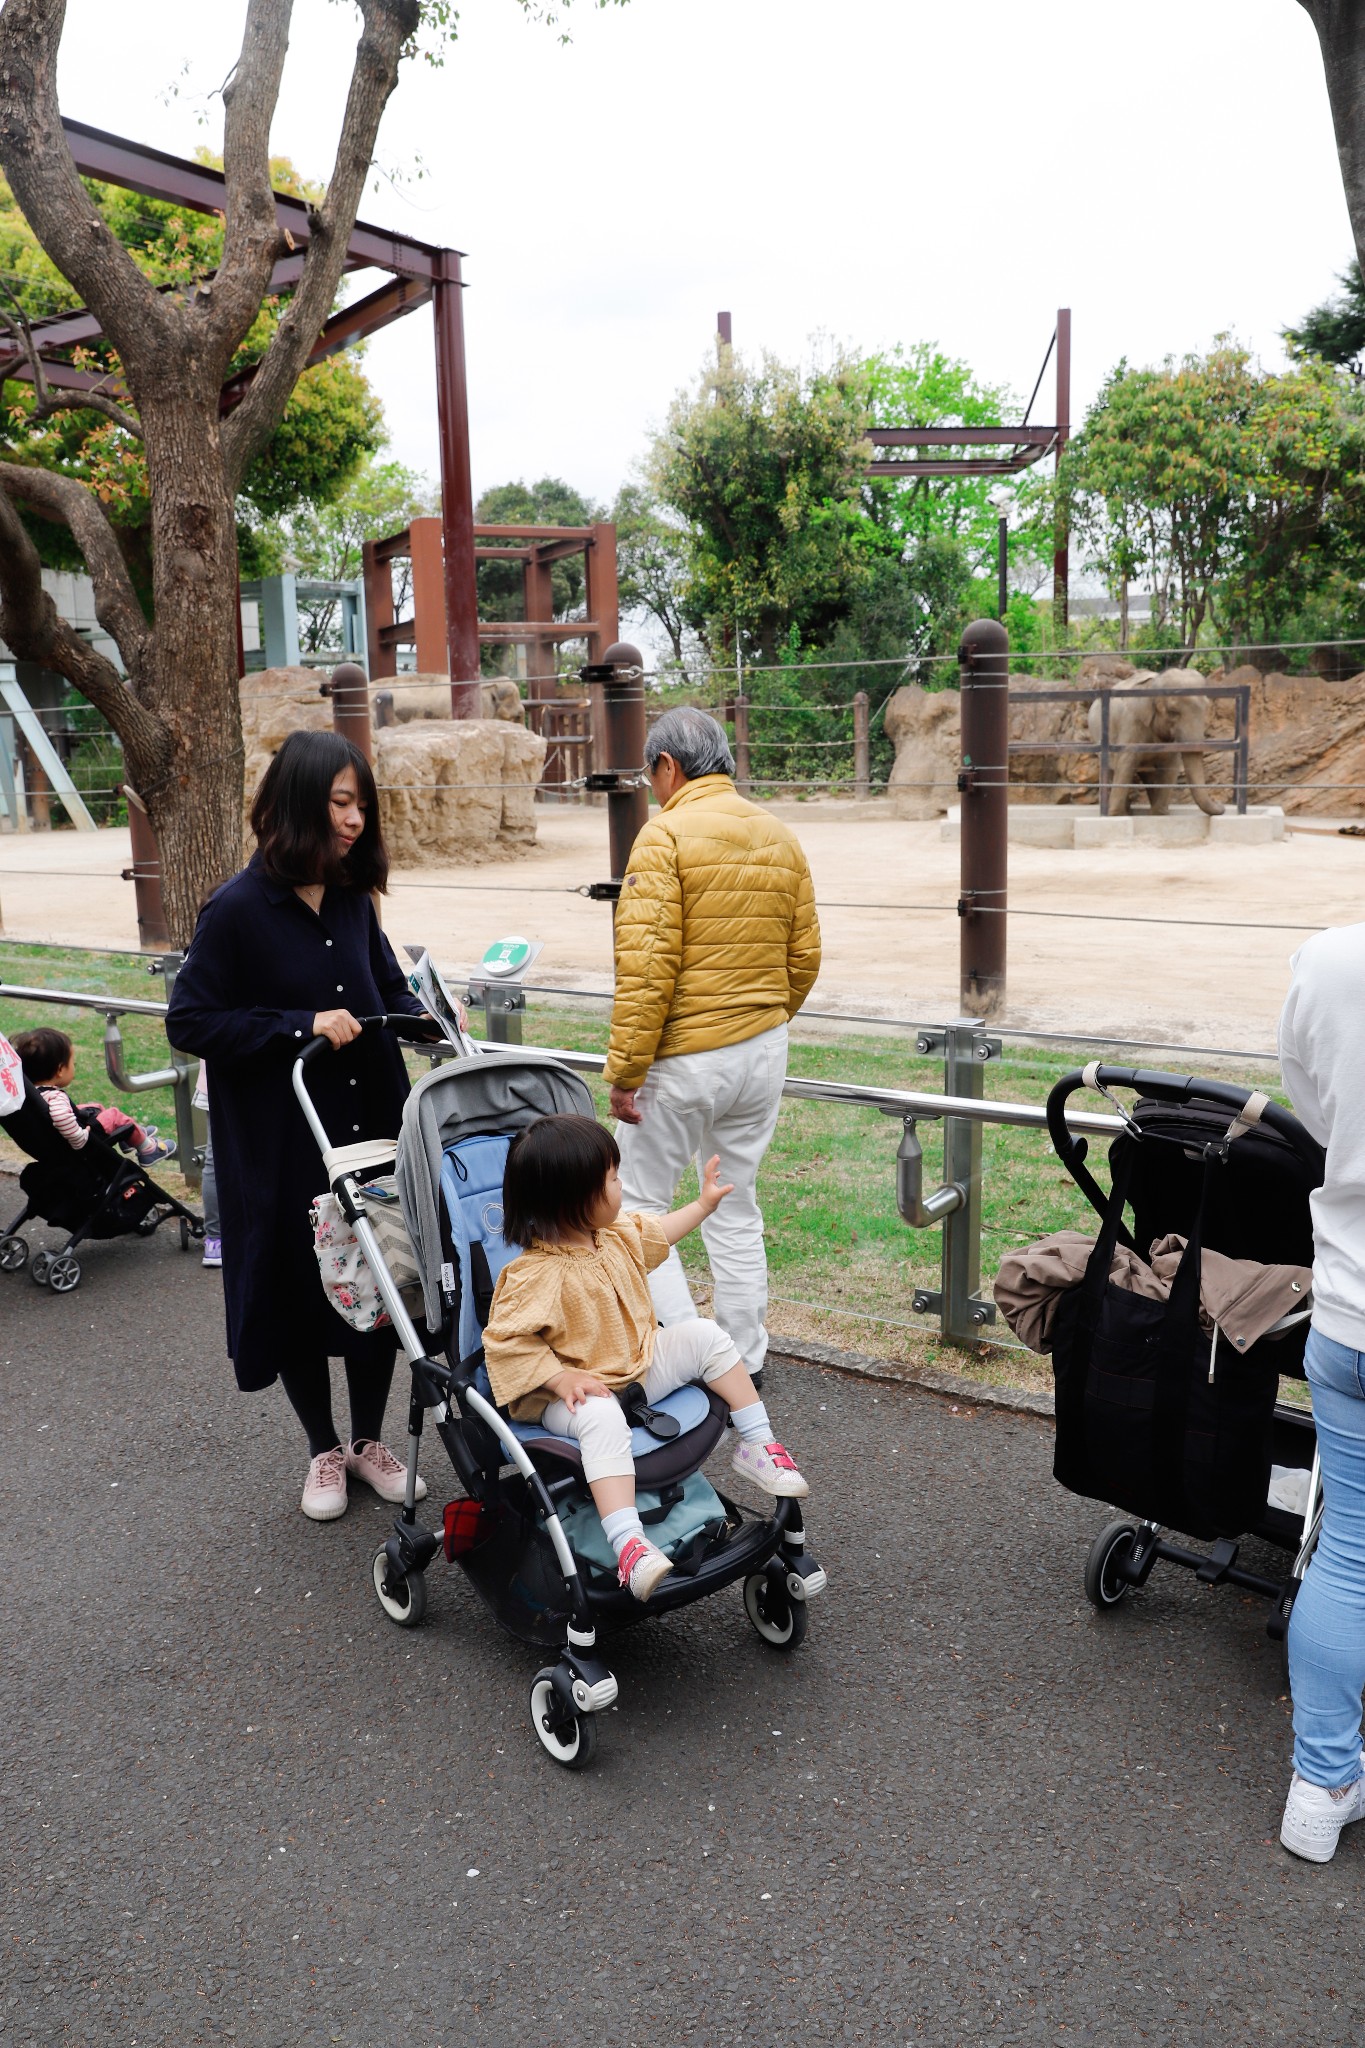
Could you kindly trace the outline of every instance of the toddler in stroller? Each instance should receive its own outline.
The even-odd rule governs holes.
[[[731,1339],[711,1321],[693,1320],[658,1329],[646,1276],[733,1191],[719,1182],[717,1155],[706,1164],[698,1200],[664,1216],[622,1212],[620,1154],[614,1137],[591,1117],[548,1114],[523,1130],[508,1149],[503,1186],[503,1238],[522,1250],[499,1274],[483,1340],[493,1395],[517,1420],[540,1421],[550,1432],[579,1441],[584,1475],[618,1562],[618,1581],[644,1602],[673,1568],[673,1560],[647,1539],[636,1505],[630,1418],[657,1420],[650,1404],[697,1378],[725,1403],[739,1440],[732,1467],[774,1497],[804,1498],[808,1485],[772,1431],[767,1412]]]
[[[27,1266],[32,1280],[58,1294],[74,1290],[82,1275],[75,1248],[85,1240],[110,1238],[131,1233],[147,1237],[172,1216],[179,1220],[182,1250],[204,1233],[202,1219],[153,1182],[138,1161],[121,1152],[94,1118],[81,1127],[85,1141],[76,1149],[55,1122],[51,1104],[20,1065],[19,1051],[27,1034],[19,1034],[9,1072],[10,1087],[0,1091],[0,1126],[31,1158],[19,1177],[25,1205],[7,1226],[0,1226],[0,1271],[19,1272]],[[57,1251],[41,1249],[30,1259],[28,1242],[20,1233],[24,1225],[37,1219],[70,1234]],[[0,1065],[9,1043],[0,1038]]]
[[[75,1051],[69,1036],[53,1027],[41,1027],[16,1035],[13,1041],[25,1074],[45,1100],[53,1125],[74,1150],[85,1147],[90,1127],[95,1125],[122,1150],[134,1152],[143,1167],[157,1164],[174,1156],[175,1146],[161,1140],[155,1126],[144,1127],[118,1108],[92,1103],[75,1106],[66,1092],[75,1076]]]

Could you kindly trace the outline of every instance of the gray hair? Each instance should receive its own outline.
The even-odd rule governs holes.
[[[698,708],[686,706],[665,711],[653,725],[646,738],[644,756],[647,769],[652,772],[663,754],[669,754],[688,780],[711,774],[735,775],[736,768],[724,730],[712,716]]]

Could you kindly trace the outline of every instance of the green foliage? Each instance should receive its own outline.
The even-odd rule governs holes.
[[[1336,280],[1342,288],[1341,296],[1324,302],[1310,310],[1297,328],[1289,327],[1281,332],[1291,355],[1299,360],[1309,355],[1349,370],[1353,376],[1361,377],[1365,352],[1365,288],[1358,259],[1354,259]]]
[[[1160,369],[1131,369],[1123,362],[1112,374],[1063,460],[1063,488],[1073,532],[1113,592],[1140,577],[1153,594],[1152,628],[1192,647],[1207,621],[1223,638],[1271,637],[1335,576],[1357,580],[1365,567],[1365,401],[1347,376],[1312,358],[1284,374],[1264,374],[1246,351],[1221,336],[1208,355],[1167,360]]]
[[[858,500],[866,458],[867,399],[859,367],[844,356],[804,373],[766,355],[755,368],[726,348],[719,364],[705,369],[695,390],[677,395],[651,457],[650,480],[660,505],[687,524],[691,559],[682,604],[686,617],[713,645],[735,632],[748,653],[770,662],[794,628],[803,639],[823,635],[843,615],[869,554],[881,549]]]
[[[342,490],[328,502],[299,505],[283,519],[239,526],[239,555],[244,579],[292,571],[301,579],[338,582],[351,581],[361,576],[364,542],[399,532],[415,518],[440,512],[439,492],[427,477],[396,462],[380,462],[364,457]],[[316,652],[333,645],[340,615],[337,599],[301,600],[299,619],[301,651]],[[396,562],[395,615],[401,617],[410,611],[410,562],[402,557]]]
[[[489,488],[480,496],[475,508],[475,524],[589,526],[605,517],[601,509],[561,479],[546,477],[529,487],[523,480]],[[482,562],[476,573],[480,617],[490,620],[516,621],[525,617],[523,572],[520,562]],[[581,615],[585,585],[583,556],[574,552],[551,565],[553,617],[560,621]]]
[[[674,664],[680,669],[687,668],[690,625],[686,604],[691,555],[689,531],[659,505],[645,484],[627,484],[619,491],[612,515],[617,532],[619,602],[623,614],[643,613],[655,620],[668,636]]]

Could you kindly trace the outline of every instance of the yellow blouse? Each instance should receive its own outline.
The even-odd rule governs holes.
[[[665,1261],[671,1247],[657,1216],[627,1211],[612,1226],[596,1231],[592,1248],[536,1242],[499,1273],[484,1337],[484,1353],[494,1398],[518,1420],[537,1421],[552,1397],[546,1383],[566,1367],[591,1371],[614,1389],[642,1379],[652,1361],[657,1321],[646,1275]]]

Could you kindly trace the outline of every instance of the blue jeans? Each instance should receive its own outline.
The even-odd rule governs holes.
[[[1322,1468],[1324,1514],[1319,1541],[1292,1612],[1288,1640],[1295,1743],[1294,1764],[1300,1776],[1315,1786],[1333,1789],[1350,1785],[1361,1776],[1362,1693],[1365,1689],[1365,1354],[1326,1337],[1312,1328],[1304,1355]]]

